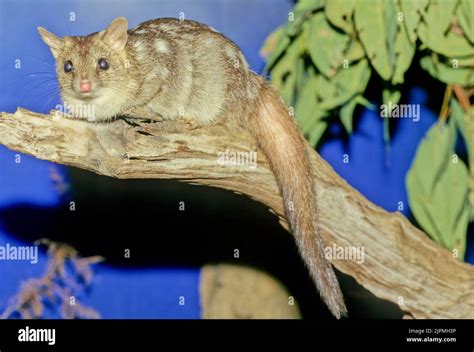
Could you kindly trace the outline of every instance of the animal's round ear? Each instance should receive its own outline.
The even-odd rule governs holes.
[[[54,57],[58,57],[57,56],[63,44],[63,39],[60,38],[54,34],[42,27],[38,27],[37,29],[44,42],[49,46],[52,52]]]
[[[118,53],[121,53],[125,47],[127,41],[128,35],[127,31],[128,29],[128,21],[123,17],[119,17],[114,19],[111,23],[106,29],[103,33],[102,40],[109,46]]]

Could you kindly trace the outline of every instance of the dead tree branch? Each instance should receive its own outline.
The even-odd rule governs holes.
[[[151,123],[141,122],[136,126],[128,124],[121,120],[106,124],[93,124],[51,115],[42,115],[20,109],[14,114],[4,113],[0,114],[0,143],[11,149],[53,162],[89,170],[98,174],[119,178],[176,179],[191,183],[222,188],[244,194],[268,206],[279,218],[283,226],[287,227],[282,202],[275,179],[263,154],[258,152],[258,167],[254,169],[240,166],[221,165],[217,162],[218,153],[226,150],[247,152],[258,149],[249,136],[244,134],[234,135],[221,126],[215,126],[182,132],[183,126],[169,123]],[[453,258],[450,252],[438,246],[400,214],[387,212],[369,201],[349,185],[316,153],[312,153],[311,161],[315,167],[315,179],[317,190],[321,232],[326,245],[363,247],[366,259],[362,264],[349,260],[334,260],[334,265],[341,271],[353,277],[357,282],[377,296],[392,302],[416,318],[474,318],[474,267]]]

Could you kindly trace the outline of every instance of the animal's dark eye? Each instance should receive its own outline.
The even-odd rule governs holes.
[[[109,68],[109,64],[107,60],[105,58],[101,58],[98,60],[98,64],[101,69],[106,70]]]
[[[66,73],[70,73],[73,69],[73,65],[72,61],[68,60],[64,63],[64,70]]]

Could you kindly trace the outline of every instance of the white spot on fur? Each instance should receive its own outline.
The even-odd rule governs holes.
[[[226,45],[224,49],[226,54],[230,60],[234,61],[239,58],[237,50],[236,51],[233,47],[227,46]]]
[[[243,52],[238,51],[238,55],[245,68],[248,69],[249,67],[248,63],[245,58],[243,54],[241,53]]]
[[[143,59],[146,54],[146,46],[143,42],[139,41],[137,41],[133,43],[134,51],[135,49],[136,57],[139,59]]]
[[[144,34],[148,33],[148,31],[144,29],[141,29],[136,31],[133,33],[140,34]]]
[[[246,93],[247,97],[251,100],[255,100],[253,99],[257,98],[259,92],[257,87],[253,84],[249,83],[247,83],[246,88]]]
[[[214,37],[213,36],[209,36],[203,41],[203,45],[208,48],[214,50],[216,50],[216,45],[217,47],[218,43]]]
[[[161,24],[160,23],[159,28],[165,31],[174,31],[176,27],[177,26],[166,24]]]
[[[165,53],[169,52],[169,48],[168,43],[164,40],[157,38],[154,42],[154,46],[157,52],[164,53]]]

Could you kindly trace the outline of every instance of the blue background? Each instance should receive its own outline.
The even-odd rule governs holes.
[[[46,113],[60,102],[53,67],[54,62],[49,50],[37,34],[36,27],[42,26],[59,35],[79,35],[101,30],[116,16],[126,16],[131,27],[151,18],[162,17],[177,17],[182,11],[187,18],[207,23],[232,39],[241,47],[252,68],[260,73],[264,64],[258,53],[267,35],[278,26],[285,22],[293,1],[287,0],[239,0],[101,1],[96,3],[88,1],[52,1],[0,0],[0,90],[0,111],[14,112],[17,106]],[[408,72],[412,77],[403,95],[407,102],[421,104],[421,118],[418,123],[408,119],[395,122],[390,148],[383,143],[381,120],[375,111],[358,110],[357,129],[351,137],[345,136],[338,124],[333,125],[319,149],[322,155],[338,173],[370,200],[389,211],[397,211],[400,202],[404,203],[402,213],[410,217],[405,186],[405,176],[415,153],[418,142],[437,117],[440,103],[432,101],[440,95],[422,90],[421,85],[442,91],[442,86],[424,85],[430,78],[426,77],[420,82],[416,77],[426,74],[415,69]],[[98,310],[103,318],[198,318],[200,314],[198,289],[199,265],[146,265],[127,267],[108,263],[97,265],[92,289],[82,294],[81,302]],[[0,146],[0,244],[27,245],[28,241],[2,222],[13,208],[23,204],[33,207],[49,209],[64,206],[64,199],[51,180],[51,168],[68,177],[65,168],[22,154],[20,164],[15,163],[15,152]],[[23,280],[43,274],[46,257],[42,252],[39,264],[33,266],[27,262],[0,261],[0,312]],[[209,196],[209,205],[202,198],[199,207],[207,207],[210,214],[219,210],[221,198]],[[27,237],[33,239],[50,236],[32,225]],[[380,92],[371,85],[370,99],[376,103]],[[470,244],[467,259],[473,262],[474,252]],[[178,305],[180,295],[186,298],[185,306]],[[343,163],[343,154],[348,154],[351,162]],[[75,22],[69,21],[70,12],[75,12]],[[15,69],[16,59],[21,60],[21,69]],[[19,220],[28,224],[29,218]],[[248,204],[246,211],[252,211]]]

